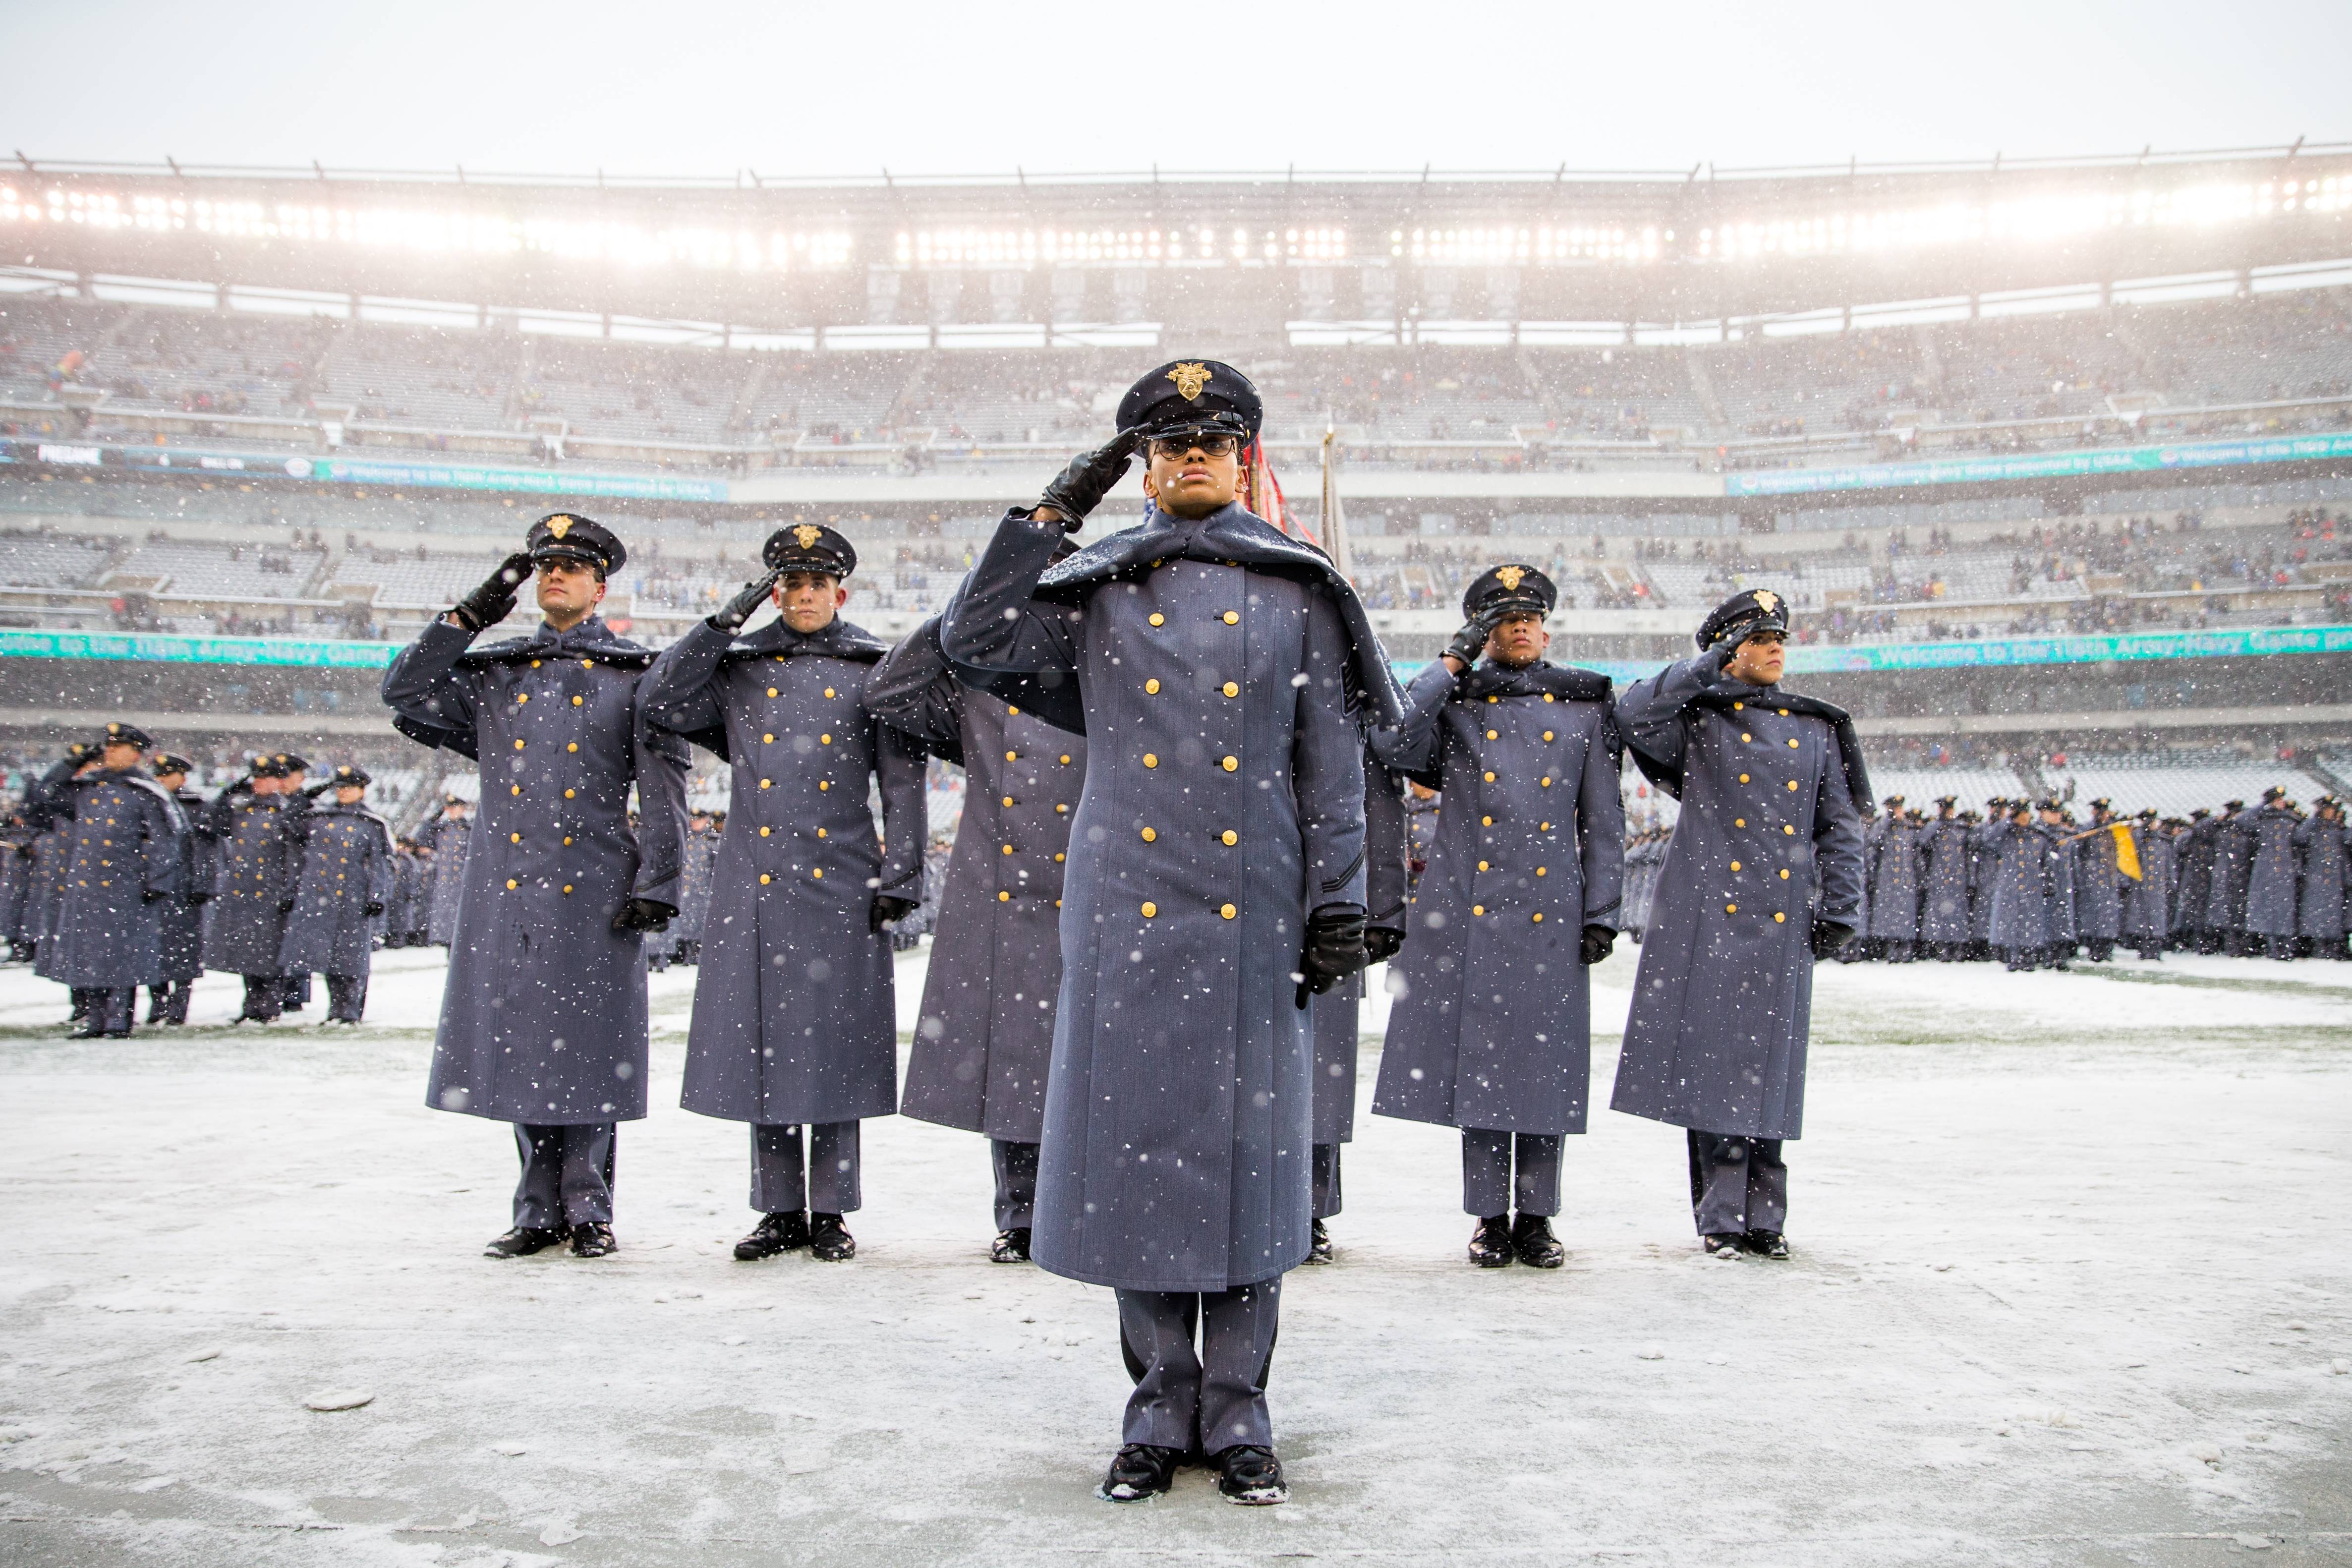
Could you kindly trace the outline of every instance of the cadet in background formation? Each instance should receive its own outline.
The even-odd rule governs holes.
[[[371,776],[362,769],[349,763],[338,765],[329,778],[333,801],[309,813],[304,828],[304,851],[280,959],[281,971],[289,975],[322,973],[328,977],[329,1014],[323,1024],[359,1025],[363,1013],[377,918],[384,912],[394,882],[393,844],[389,824],[362,803]]]
[[[186,784],[194,765],[184,757],[159,752],[151,762],[155,783],[170,794],[187,829],[179,839],[181,869],[175,892],[158,902],[159,974],[151,987],[148,1023],[179,1026],[187,1024],[193,983],[203,973],[203,906],[211,899],[215,855],[214,841],[205,828],[207,802]]]
[[[1695,1223],[1710,1255],[1786,1258],[1787,1173],[1781,1145],[1801,1136],[1813,958],[1833,953],[1854,934],[1862,900],[1862,844],[1853,802],[1870,798],[1866,771],[1850,720],[1839,708],[1779,688],[1790,617],[1780,595],[1760,589],[1738,595],[1711,613],[1696,635],[1701,653],[1628,689],[1617,702],[1617,721],[1643,775],[1683,803],[1642,954],[1612,1107],[1686,1128]]]
[[[685,748],[644,723],[639,689],[652,652],[614,635],[595,612],[626,552],[621,542],[593,520],[556,512],[535,522],[521,551],[395,657],[382,689],[396,727],[415,741],[478,760],[484,805],[469,854],[441,857],[436,879],[463,878],[426,1100],[434,1109],[511,1122],[521,1163],[511,1228],[488,1245],[489,1257],[523,1257],[565,1240],[579,1258],[614,1251],[613,1194],[617,1123],[645,1116],[649,1019],[644,936],[662,930],[675,911],[683,845]],[[468,651],[474,637],[509,615],[528,575],[542,617],[533,634]],[[628,816],[632,785],[640,802],[636,826]]]
[[[1066,468],[1034,507],[1010,511],[940,622],[941,650],[961,664],[1036,676],[1056,721],[1089,736],[1088,767],[1070,839],[1061,924],[1064,971],[1043,1125],[1033,1256],[1047,1270],[1115,1289],[1133,1393],[1102,1497],[1129,1502],[1162,1492],[1187,1455],[1206,1457],[1231,1500],[1268,1504],[1286,1498],[1265,1398],[1283,1278],[1311,1248],[1314,1048],[1307,1001],[1366,964],[1363,739],[1350,710],[1386,725],[1400,712],[1394,682],[1355,592],[1319,552],[1289,538],[1238,502],[1244,452],[1263,417],[1256,389],[1229,364],[1189,360],[1151,371],[1120,400],[1116,438]],[[1147,455],[1145,521],[1052,565],[1055,550],[1127,470],[1137,449]]]
[[[1441,657],[1413,679],[1400,725],[1374,737],[1380,758],[1440,792],[1437,845],[1415,900],[1374,1101],[1374,1113],[1461,1129],[1464,1209],[1478,1220],[1467,1250],[1473,1265],[1559,1268],[1565,1255],[1549,1223],[1559,1211],[1563,1138],[1585,1131],[1590,1075],[1590,990],[1586,969],[1607,957],[1617,931],[1623,884],[1622,755],[1607,676],[1545,661],[1555,585],[1534,566],[1505,563],[1480,574],[1464,594],[1465,626]]]
[[[150,738],[135,726],[118,721],[107,724],[94,767],[78,773],[68,784],[71,834],[58,926],[45,941],[55,943],[52,977],[82,994],[83,1023],[75,1038],[128,1037],[134,1023],[137,986],[153,986],[162,979],[161,905],[180,894],[183,872],[181,842],[188,827],[173,796],[141,769]]]
[[[734,1250],[746,1262],[805,1246],[821,1260],[845,1261],[856,1250],[843,1216],[862,1205],[859,1121],[897,1110],[895,965],[887,925],[918,907],[925,833],[924,757],[861,707],[865,688],[887,645],[838,616],[856,555],[846,539],[832,529],[806,523],[778,530],[762,547],[767,573],[661,655],[646,679],[646,706],[653,723],[710,750],[732,766],[728,828],[719,846],[689,1027],[682,1106],[699,1114],[751,1124],[751,1205],[762,1217]],[[772,600],[780,618],[738,640],[744,621]],[[868,791],[879,784],[885,839],[877,843]]]
[[[447,947],[456,942],[460,897],[467,879],[466,864],[474,829],[473,808],[468,803],[454,795],[446,796],[440,816],[419,831],[419,842],[429,850],[428,874],[425,888],[425,918],[423,924],[428,944]]]
[[[307,763],[295,753],[280,752],[255,757],[247,776],[222,791],[208,808],[203,829],[215,846],[214,893],[206,907],[204,940],[205,968],[238,974],[244,981],[244,1005],[233,1023],[272,1023],[283,1014],[286,988],[280,963],[287,911],[291,910],[300,863],[300,820],[308,802],[287,788],[307,770]]]

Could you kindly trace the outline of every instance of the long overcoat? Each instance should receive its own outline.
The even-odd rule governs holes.
[[[1919,939],[1922,896],[1923,836],[1906,822],[1891,816],[1883,823],[1869,892],[1869,935],[1881,940],[1909,942]]]
[[[49,826],[34,840],[31,886],[28,889],[27,923],[37,944],[34,972],[44,978],[56,979],[55,967],[59,948],[51,939],[59,928],[66,885],[65,868],[71,857],[73,823],[69,813],[61,810],[47,817]]]
[[[1998,857],[1991,893],[1989,940],[1995,948],[2006,952],[2039,951],[2053,941],[2050,890],[2046,865],[2053,853],[2049,834],[2037,823],[1997,822],[1987,826],[1986,841]]]
[[[1926,829],[1926,873],[1922,893],[1920,940],[1932,943],[1960,944],[1971,940],[1969,881],[1972,857],[1969,825],[1947,816],[1935,821]]]
[[[1059,924],[1069,838],[1087,765],[1085,740],[996,695],[967,686],[940,651],[934,617],[877,663],[864,695],[867,710],[925,752],[966,770],[965,805],[936,912],[931,953],[899,1110],[908,1116],[1008,1141],[1039,1142],[1062,972]]]
[[[679,913],[668,934],[677,942],[700,942],[705,937],[721,836],[718,828],[709,826],[688,828],[685,846]]]
[[[1073,825],[1061,924],[1064,974],[1044,1119],[1033,1257],[1051,1272],[1118,1289],[1215,1291],[1275,1278],[1305,1259],[1310,1239],[1313,1039],[1307,1012],[1293,1003],[1307,916],[1316,906],[1366,902],[1363,741],[1349,707],[1366,702],[1371,722],[1393,721],[1398,695],[1360,601],[1328,560],[1235,504],[1194,521],[1159,512],[1048,569],[1061,529],[1010,512],[941,621],[942,649],[961,664],[1033,675],[1047,695],[1039,710],[1089,737],[1088,771]]]
[[[457,817],[438,817],[421,832],[432,847],[425,927],[429,943],[448,947],[456,942],[459,910],[467,878],[467,863],[474,836],[475,817],[471,815]]]
[[[1326,993],[1309,996],[1314,1046],[1312,1142],[1320,1146],[1352,1142],[1361,1037],[1361,1006],[1366,992],[1366,973],[1348,975]],[[1368,925],[1408,937],[1408,831],[1402,776],[1372,757],[1368,747],[1365,769],[1366,863]]]
[[[178,839],[181,870],[176,891],[157,904],[161,980],[174,984],[192,981],[203,973],[204,903],[212,893],[216,846],[209,831],[208,801],[193,789],[183,788],[173,795],[186,829]]]
[[[642,724],[639,688],[652,654],[591,616],[562,634],[542,620],[534,634],[468,651],[472,633],[438,618],[395,657],[383,685],[396,727],[423,744],[453,749],[479,762],[482,800],[463,854],[443,852],[438,875],[463,877],[426,1100],[436,1108],[525,1124],[595,1124],[646,1115],[648,1005],[643,936],[612,930],[613,917],[635,896],[675,909],[684,822],[685,749]],[[627,808],[633,784],[640,801],[634,827]]]
[[[2252,865],[2254,842],[2250,813],[2240,811],[2217,820],[2213,837],[2214,848],[2206,922],[2210,929],[2225,932],[2243,931]]]
[[[1808,916],[1854,928],[1863,895],[1862,843],[1855,802],[1870,798],[1867,773],[1849,719],[1836,707],[1770,686],[1754,687],[1723,675],[1729,650],[1711,650],[1629,687],[1617,700],[1617,723],[1644,775],[1683,803],[1661,873],[1612,1100],[1612,1109],[1717,1134],[1782,1139],[1801,1137],[1812,972]]]
[[[1623,884],[1622,752],[1607,676],[1543,662],[1522,668],[1481,664],[1457,679],[1443,660],[1433,660],[1411,683],[1401,724],[1372,737],[1379,759],[1441,793],[1437,846],[1412,912],[1373,1102],[1375,1114],[1450,1126],[1552,1134],[1584,1131],[1590,1083],[1590,984],[1579,951],[1585,924],[1618,928]]]
[[[2195,821],[2179,839],[2179,867],[2175,895],[2173,930],[2184,933],[2216,929],[2210,926],[2210,889],[2221,827],[2219,821],[2210,817]]]
[[[803,637],[778,620],[740,640],[703,621],[658,658],[646,679],[646,704],[653,723],[703,745],[731,763],[731,800],[716,861],[690,1021],[681,1104],[701,1115],[774,1126],[891,1115],[897,1105],[895,969],[889,935],[870,929],[869,908],[877,893],[919,900],[924,826],[924,761],[919,751],[861,708],[862,690],[886,645],[845,621]],[[870,802],[877,784],[884,821],[878,839]]]
[[[16,947],[35,940],[28,932],[24,919],[28,903],[34,864],[32,849],[35,836],[30,827],[14,821],[0,830],[0,940]]]
[[[280,957],[281,972],[289,974],[318,973],[362,978],[371,973],[375,920],[365,912],[370,902],[382,904],[390,897],[394,875],[392,837],[388,823],[363,805],[347,806],[332,802],[317,807],[309,815],[294,910],[289,914]]]
[[[2043,831],[2049,849],[2042,863],[2048,905],[2049,942],[2059,946],[2071,948],[2080,941],[2076,914],[2075,845],[2062,842],[2078,831],[2070,825],[2044,825]]]
[[[1994,893],[1999,882],[2003,823],[1998,818],[1970,826],[1969,837],[1969,941],[1990,944]]]
[[[2248,814],[2246,830],[2252,845],[2244,905],[2243,929],[2251,933],[2271,936],[2293,936],[2298,933],[2297,907],[2298,869],[2294,834],[2299,824],[2294,814],[2278,805],[2265,805]]]
[[[258,795],[234,786],[215,798],[209,807],[205,829],[215,844],[213,897],[205,907],[203,956],[206,969],[247,975],[278,975],[285,919],[279,905],[293,897],[300,863],[299,832],[304,813],[299,795]]]
[[[2111,831],[2099,831],[2079,839],[2070,847],[2074,856],[2074,900],[2078,936],[2084,941],[2118,939],[2122,932],[2122,901],[2126,879],[2121,872],[2117,842]]]
[[[2325,942],[2340,944],[2346,933],[2347,828],[2342,821],[2326,821],[2315,816],[2298,826],[2294,836],[2300,857],[2298,900],[2299,934]]]
[[[70,852],[63,868],[66,889],[58,929],[50,935],[57,947],[51,978],[70,986],[120,988],[155,984],[161,979],[160,904],[177,896],[183,885],[180,840],[186,831],[185,819],[171,794],[142,772],[108,769],[85,775],[73,783],[74,810]]]
[[[2140,942],[2161,941],[2169,933],[2169,914],[2178,871],[2178,858],[2174,840],[2160,828],[2133,828],[2136,853],[2141,873],[2139,879],[2123,879],[2118,936],[2126,941]]]

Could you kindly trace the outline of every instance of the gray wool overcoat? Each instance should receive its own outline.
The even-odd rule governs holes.
[[[426,1099],[436,1108],[525,1124],[597,1124],[646,1115],[648,1005],[643,935],[612,929],[613,917],[635,896],[675,909],[684,824],[685,749],[642,723],[640,685],[652,655],[592,616],[562,634],[542,621],[534,635],[467,651],[473,633],[438,619],[393,660],[383,691],[404,734],[477,758],[483,785],[468,853],[442,855],[437,877],[463,879]],[[628,816],[632,785],[640,798],[637,824]]]
[[[1996,822],[1984,828],[1986,841],[1997,857],[1990,900],[1990,942],[2002,951],[2037,951],[2053,942],[2050,889],[2046,863],[2053,855],[2050,834],[2039,825]]]
[[[2117,939],[2121,936],[2126,879],[2123,875],[2115,834],[2102,830],[2079,839],[2068,847],[2074,858],[2074,883],[2077,931],[2084,941]]]
[[[2340,942],[2346,933],[2347,832],[2343,822],[2326,822],[2315,817],[2298,826],[2295,836],[2301,863],[2298,893],[2299,934],[2326,942]]]
[[[1808,914],[1851,928],[1858,923],[1862,896],[1861,834],[1854,802],[1870,798],[1867,775],[1850,721],[1840,709],[1778,688],[1750,686],[1722,675],[1730,649],[1706,652],[1631,686],[1618,699],[1617,722],[1644,774],[1683,802],[1654,899],[1612,1101],[1613,1109],[1715,1134],[1783,1139],[1801,1137],[1812,972]]]
[[[1410,686],[1401,724],[1373,736],[1378,757],[1441,794],[1437,845],[1412,906],[1372,1108],[1376,1114],[1456,1127],[1558,1134],[1585,1131],[1590,1081],[1590,985],[1579,950],[1585,924],[1618,929],[1623,881],[1622,751],[1606,676],[1543,663],[1518,669],[1485,663],[1456,679],[1441,658],[1423,668]]]
[[[211,896],[215,845],[205,828],[208,802],[193,789],[175,791],[173,798],[187,829],[179,838],[181,871],[177,891],[158,904],[161,979],[174,984],[193,980],[203,973],[203,901]]]
[[[1338,1144],[1352,1141],[1361,1037],[1360,1014],[1367,977],[1361,973],[1348,976],[1328,992],[1309,997],[1314,1042],[1313,1144]],[[1409,836],[1402,778],[1367,751],[1365,799],[1368,926],[1408,935]]]
[[[1029,673],[1062,702],[1050,716],[1088,736],[1088,770],[1073,824],[1061,923],[1064,973],[1043,1124],[1033,1255],[1050,1272],[1135,1290],[1213,1291],[1269,1279],[1304,1261],[1310,1240],[1313,1046],[1308,1013],[1293,1002],[1307,917],[1318,906],[1366,901],[1363,742],[1351,706],[1385,723],[1398,713],[1395,686],[1355,593],[1326,559],[1235,504],[1199,521],[1159,512],[1048,569],[1061,529],[1010,512],[942,619],[941,644],[950,658],[986,670]]]
[[[277,975],[286,921],[279,904],[293,897],[300,865],[300,831],[308,803],[294,795],[260,796],[233,786],[217,796],[208,808],[205,829],[213,842],[213,896],[204,909],[203,961],[206,969],[249,975]]]
[[[458,912],[467,879],[466,864],[475,828],[474,816],[455,818],[438,817],[420,832],[420,838],[430,845],[432,855],[424,888],[427,904],[425,924],[429,943],[448,947],[457,941]]]
[[[1919,938],[1924,846],[1921,832],[1890,816],[1877,825],[1868,901],[1869,936],[1889,941],[1912,942]]]
[[[1965,943],[1972,938],[1970,893],[1971,848],[1969,826],[1952,817],[1935,821],[1927,829],[1927,848],[1919,939],[1931,943]]]
[[[156,984],[163,977],[160,942],[161,906],[182,891],[181,840],[187,829],[184,817],[170,793],[141,772],[101,770],[72,782],[73,815],[68,853],[62,868],[65,886],[58,924],[47,940],[57,944],[49,977],[70,986],[118,988]]]
[[[2124,879],[2121,901],[2120,936],[2128,942],[2160,940],[2168,936],[2178,867],[2175,841],[2162,829],[2133,827],[2136,850],[2141,874],[2139,880]]]
[[[2297,905],[2298,861],[2294,839],[2299,823],[2294,813],[2276,805],[2266,805],[2249,813],[2245,819],[2252,847],[2244,906],[2243,929],[2250,933],[2270,936],[2298,935]]]
[[[936,914],[931,954],[900,1108],[908,1116],[1013,1142],[1039,1142],[1061,979],[1060,916],[1071,829],[1086,777],[1086,740],[1003,698],[967,685],[940,650],[935,617],[897,647],[877,665],[865,694],[867,709],[925,752],[965,769],[965,804]]]
[[[308,816],[294,910],[289,916],[280,957],[280,972],[289,974],[314,973],[364,977],[370,973],[376,920],[365,911],[369,903],[383,904],[391,896],[394,879],[392,834],[384,820],[363,805],[347,806],[331,801],[315,807]]]
[[[654,723],[710,749],[731,764],[730,803],[714,868],[691,1016],[681,1105],[699,1114],[769,1126],[832,1122],[893,1114],[897,1100],[897,1026],[891,938],[870,929],[869,910],[877,893],[920,901],[924,763],[920,752],[864,710],[862,691],[886,646],[856,626],[838,620],[806,637],[776,621],[740,640],[703,621],[664,653],[646,678],[646,705]],[[878,784],[884,825],[878,837],[869,797]]]

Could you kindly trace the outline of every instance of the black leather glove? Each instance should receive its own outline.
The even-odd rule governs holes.
[[[532,574],[531,558],[526,552],[511,553],[486,581],[454,606],[451,612],[467,629],[477,632],[499,622],[516,607],[518,584]]]
[[[773,571],[747,584],[723,608],[708,617],[708,623],[716,629],[730,632],[738,630],[769,596],[784,574],[781,571]]]
[[[1601,963],[1611,954],[1617,933],[1612,930],[1601,924],[1588,923],[1581,929],[1580,955],[1582,965],[1590,967]]]
[[[289,898],[279,900],[278,910],[280,915],[289,913],[295,909],[296,900]]]
[[[869,910],[869,931],[880,934],[886,925],[904,918],[918,907],[919,900],[886,894],[874,895]]]
[[[1811,927],[1810,941],[1811,951],[1816,959],[1834,958],[1854,934],[1854,928],[1834,921],[1815,920]]]
[[[1444,651],[1444,655],[1462,661],[1465,666],[1474,665],[1486,649],[1495,627],[1502,617],[1492,611],[1480,614],[1465,623]]]
[[[1085,519],[1127,472],[1142,438],[1135,432],[1122,432],[1104,446],[1079,455],[1044,489],[1038,506],[1050,506],[1061,513],[1066,532],[1077,532]]]
[[[371,918],[382,915],[384,911],[385,907],[382,902],[372,900],[364,904],[363,910],[364,915]]]
[[[1367,966],[1386,962],[1401,951],[1405,940],[1404,932],[1392,928],[1374,925],[1366,930]]]
[[[1368,964],[1366,910],[1354,903],[1335,903],[1319,907],[1308,916],[1295,1005],[1304,1011],[1310,992],[1318,994],[1328,991],[1347,975],[1363,970]]]
[[[675,907],[656,900],[633,896],[615,913],[611,923],[613,931],[619,933],[656,933],[665,931],[669,921],[677,912]]]

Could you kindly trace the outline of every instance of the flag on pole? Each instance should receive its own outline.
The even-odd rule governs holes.
[[[2132,825],[2126,822],[2118,822],[2108,826],[2108,830],[2115,837],[2118,868],[2125,876],[2136,881],[2144,879]]]
[[[1338,446],[1336,426],[1327,419],[1327,428],[1322,438],[1322,531],[1325,549],[1332,558],[1341,575],[1352,581],[1352,572],[1337,473]]]
[[[1246,509],[1292,536],[1321,548],[1321,542],[1288,508],[1280,486],[1273,471],[1262,440],[1253,437],[1243,452],[1240,500]]]

